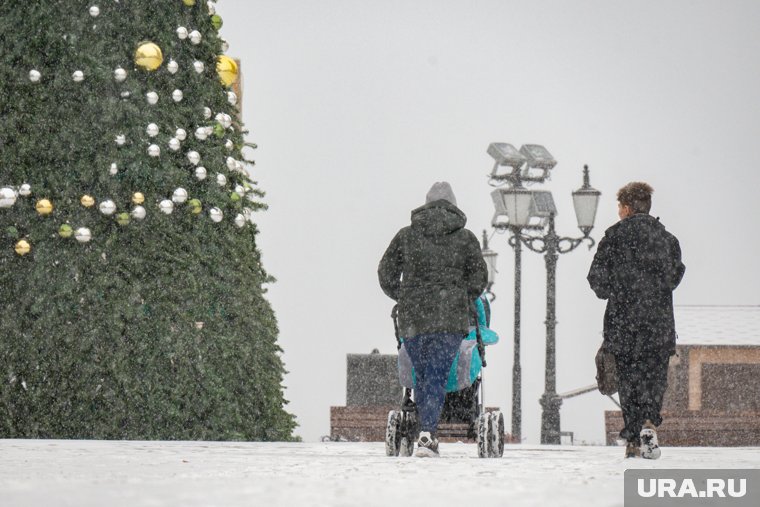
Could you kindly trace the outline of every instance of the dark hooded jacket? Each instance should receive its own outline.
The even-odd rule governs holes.
[[[608,229],[600,242],[588,275],[590,286],[599,298],[608,300],[604,320],[604,342],[614,354],[639,357],[648,353],[674,353],[676,335],[673,311],[672,292],[680,283],[685,271],[678,240],[664,228],[658,219],[647,214],[635,214],[620,221]]]
[[[406,338],[428,333],[443,332],[468,334],[471,305],[487,286],[487,268],[481,254],[479,242],[474,234],[465,228],[466,215],[454,205],[445,200],[436,200],[414,210],[411,215],[411,225],[400,230],[393,239],[379,263],[378,274],[380,285],[385,294],[398,302],[399,335]]]

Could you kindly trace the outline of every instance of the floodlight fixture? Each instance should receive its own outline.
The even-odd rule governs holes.
[[[549,172],[556,166],[557,162],[544,146],[535,144],[526,144],[521,147],[520,152],[525,157],[527,162],[522,171],[522,179],[526,181],[532,181],[543,182],[549,176]]]
[[[524,166],[527,161],[526,157],[517,149],[513,145],[506,143],[490,143],[487,150],[488,154],[496,161],[491,173],[491,178],[498,179],[506,179],[519,184],[519,171]],[[502,168],[509,168],[509,170],[499,170]]]

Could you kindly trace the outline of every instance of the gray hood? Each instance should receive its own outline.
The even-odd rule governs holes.
[[[412,211],[411,216],[411,221],[412,229],[420,231],[425,237],[432,238],[445,236],[463,228],[466,224],[466,217],[462,211],[448,201],[442,199],[431,202]]]

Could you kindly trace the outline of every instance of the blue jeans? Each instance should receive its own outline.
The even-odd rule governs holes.
[[[420,422],[420,431],[429,431],[432,435],[436,432],[440,415],[444,405],[448,375],[461,343],[465,336],[457,333],[432,333],[418,335],[404,341],[405,346],[415,371],[416,381],[414,395]]]

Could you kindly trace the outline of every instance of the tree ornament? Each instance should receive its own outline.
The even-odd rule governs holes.
[[[241,196],[245,194],[246,192],[246,191],[242,185],[236,185],[234,188],[234,192]]]
[[[22,239],[17,242],[14,249],[17,254],[21,256],[28,254],[31,250],[31,244],[27,241]]]
[[[36,202],[35,208],[38,213],[43,216],[48,215],[53,212],[53,206],[50,200],[46,199],[42,199]]]
[[[80,199],[80,203],[82,206],[87,208],[91,207],[95,204],[95,200],[92,196],[84,194]]]
[[[237,161],[232,157],[227,157],[226,159],[226,163],[227,167],[230,171],[234,171],[236,167],[236,163]]]
[[[226,53],[228,52],[229,48],[229,43],[225,40],[223,38],[222,42],[222,46],[221,47],[223,52]]]
[[[0,208],[8,208],[12,207],[15,203],[17,198],[17,194],[12,188],[8,187],[0,188]]]
[[[213,132],[216,137],[219,138],[223,137],[224,133],[224,128],[221,123],[217,122],[214,126],[213,128]]]
[[[158,102],[159,98],[158,94],[154,91],[153,91],[146,93],[146,98],[149,104],[154,105]]]
[[[190,162],[194,165],[197,165],[200,161],[201,158],[199,153],[196,151],[191,151],[187,153],[187,157]]]
[[[245,168],[243,162],[239,161],[236,161],[236,163],[235,170],[241,173],[241,174],[245,174]]]
[[[146,215],[146,211],[144,207],[139,205],[134,207],[131,213],[132,217],[138,220],[140,220],[144,219]]]
[[[234,144],[230,139],[226,140],[225,145],[226,149],[231,151],[234,147]]]
[[[59,228],[58,233],[60,237],[64,238],[68,238],[72,236],[74,232],[71,226],[67,224],[62,224]]]
[[[117,222],[120,226],[124,226],[128,225],[130,221],[130,217],[129,213],[123,212],[118,214],[116,218]]]
[[[204,118],[207,119],[211,118],[212,114],[212,110],[208,107],[204,107],[203,110]]]
[[[118,172],[118,167],[116,163],[112,163],[110,166],[109,170],[109,174],[112,175],[112,176],[117,174]]]
[[[182,101],[183,97],[183,92],[179,89],[175,89],[172,93],[172,97],[175,102],[179,102]]]
[[[148,148],[147,152],[148,152],[149,156],[154,157],[156,157],[160,156],[160,148],[159,146],[155,144],[151,144]]]
[[[200,44],[202,40],[202,36],[200,32],[196,30],[193,30],[189,35],[190,40],[193,45],[197,45]]]
[[[131,96],[131,92],[127,91],[122,91],[120,94],[120,96],[124,99],[126,99],[130,97]]]
[[[35,83],[40,81],[41,77],[41,73],[35,69],[31,69],[29,73],[29,79],[30,81]]]
[[[237,214],[234,220],[235,225],[240,228],[244,227],[247,221],[244,215],[242,214]]]
[[[220,173],[217,173],[216,177],[216,181],[219,186],[223,186],[227,184],[227,179],[225,175]]]
[[[195,175],[198,180],[204,180],[207,176],[207,171],[204,166],[200,166],[195,169]]]
[[[126,142],[126,136],[123,134],[118,134],[115,139],[116,144],[119,146],[123,146]]]
[[[82,71],[80,70],[76,70],[72,75],[72,79],[76,82],[80,82],[84,80],[84,75]]]
[[[183,129],[182,128],[178,128],[175,133],[175,137],[181,141],[185,140],[187,136],[187,132]]]
[[[183,3],[187,6],[194,6],[196,2],[196,0],[183,0]]]
[[[222,210],[217,207],[216,207],[209,209],[209,215],[212,221],[216,223],[217,223],[221,222],[223,218],[223,214]]]
[[[150,123],[146,128],[146,134],[150,137],[154,137],[158,135],[159,133],[159,127],[154,123]]]
[[[172,201],[179,204],[184,203],[187,199],[188,195],[186,190],[184,188],[180,187],[174,190],[172,197]]]
[[[218,55],[216,69],[220,80],[224,86],[229,87],[233,85],[238,80],[239,74],[239,70],[237,62],[233,59],[226,55]]]
[[[215,14],[216,12],[215,6],[213,2],[210,0],[207,1],[208,12],[210,16]]]
[[[153,71],[160,67],[163,62],[163,55],[159,46],[152,42],[147,41],[142,43],[137,47],[134,58],[134,61],[137,66],[149,71]]]
[[[179,67],[178,63],[175,60],[171,59],[167,65],[167,69],[171,74],[175,74],[178,71]]]
[[[168,143],[169,148],[173,151],[177,151],[180,149],[181,145],[180,141],[176,138],[171,138]]]
[[[194,134],[197,140],[206,140],[207,138],[207,132],[205,128],[204,127],[200,127],[198,128],[197,128]]]
[[[218,31],[220,30],[223,24],[223,22],[222,17],[217,14],[215,14],[211,16],[211,22],[213,27]]]
[[[116,206],[112,200],[108,199],[103,201],[99,205],[99,209],[102,214],[109,216],[115,212]]]
[[[89,8],[89,13],[92,17],[96,17],[100,14],[100,10],[98,6],[96,5],[94,5]]]
[[[80,243],[86,243],[91,240],[92,236],[90,229],[85,227],[80,227],[75,232],[75,239]]]
[[[25,197],[30,195],[31,193],[31,186],[27,183],[23,183],[19,188],[19,192],[18,190],[19,195],[20,195]]]
[[[140,192],[134,192],[132,196],[131,201],[135,204],[141,204],[145,201],[144,195]]]
[[[181,26],[176,29],[176,33],[179,39],[183,40],[187,38],[188,36],[188,32],[187,28]]]
[[[203,73],[205,69],[205,64],[201,61],[196,60],[193,64],[194,70],[199,74]]]
[[[235,202],[239,202],[241,197],[240,196],[237,192],[231,192],[230,196],[230,200],[234,203]]]
[[[190,211],[194,214],[198,214],[201,213],[202,209],[202,205],[200,200],[195,198],[188,201],[188,203]]]
[[[126,70],[120,67],[119,67],[114,70],[114,79],[118,82],[122,82],[126,80],[127,74]]]
[[[172,213],[173,212],[174,204],[171,200],[167,199],[163,199],[159,204],[159,210],[168,215]]]
[[[229,103],[229,104],[233,105],[233,106],[237,104],[238,98],[236,93],[230,90],[227,94],[227,99]]]

